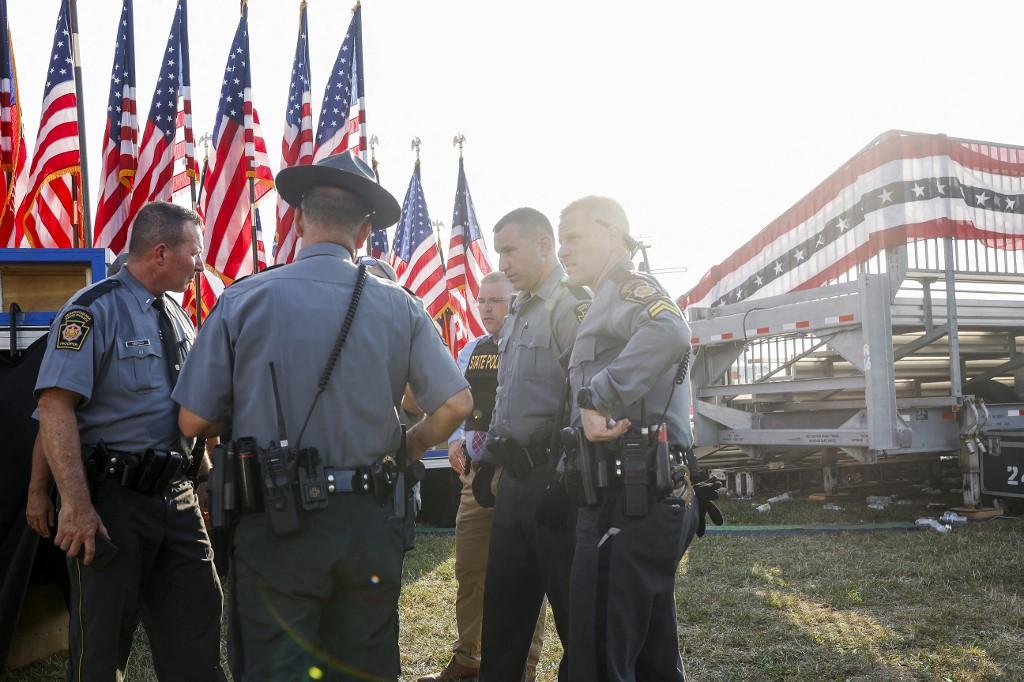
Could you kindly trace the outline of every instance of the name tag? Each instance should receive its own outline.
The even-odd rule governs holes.
[[[124,345],[128,348],[147,347],[151,345],[151,341],[148,339],[141,339],[137,340],[127,340]]]

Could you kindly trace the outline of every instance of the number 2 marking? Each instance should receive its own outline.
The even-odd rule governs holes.
[[[1007,470],[1010,474],[1008,481],[1007,480],[1008,485],[1016,486],[1020,485],[1021,480],[1018,476],[1019,470],[1017,466],[1008,465]]]

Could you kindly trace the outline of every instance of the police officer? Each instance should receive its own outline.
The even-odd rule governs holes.
[[[717,497],[713,485],[696,499],[685,464],[692,441],[688,412],[689,396],[686,384],[676,384],[682,360],[689,352],[689,329],[678,307],[653,277],[633,271],[627,217],[619,204],[606,197],[587,197],[569,204],[561,214],[559,229],[559,257],[568,272],[570,284],[591,286],[594,293],[593,307],[580,326],[569,364],[571,384],[576,398],[575,419],[594,448],[606,448],[609,483],[600,490],[600,504],[580,509],[577,524],[577,542],[572,574],[570,669],[572,680],[683,680],[684,672],[678,649],[673,584],[679,561],[696,531],[703,533],[703,509],[722,522],[710,499]],[[649,447],[652,437],[641,429],[667,423],[667,452],[671,451],[673,483],[660,492],[655,485],[655,448]],[[639,437],[640,449],[626,449],[624,437]]]
[[[260,447],[273,443],[290,452],[307,451],[294,461],[262,459],[264,511],[243,514],[234,535],[231,659],[235,680],[334,679],[396,679],[400,671],[397,610],[404,550],[403,521],[383,471],[401,457],[402,433],[396,409],[407,383],[428,416],[408,430],[405,453],[409,461],[419,460],[427,447],[445,439],[473,408],[466,383],[422,307],[395,284],[370,276],[352,260],[373,229],[385,229],[399,218],[399,205],[375,180],[371,168],[349,152],[281,171],[276,182],[281,197],[295,208],[296,229],[304,244],[295,262],[239,281],[227,288],[203,327],[173,397],[181,404],[181,430],[192,435],[218,435],[230,419],[232,436],[253,438]],[[320,481],[313,488],[296,486],[296,475]],[[293,526],[282,525],[282,510],[296,514]]]
[[[150,640],[155,670],[161,680],[221,680],[219,661],[221,591],[192,482],[186,475],[195,474],[202,456],[183,447],[177,423],[178,411],[170,396],[183,359],[192,344],[193,329],[185,313],[165,292],[182,292],[201,268],[202,236],[196,213],[171,204],[159,202],[144,205],[133,222],[126,265],[116,275],[77,292],[55,318],[36,386],[42,443],[60,495],[56,544],[67,553],[71,585],[69,641],[69,680],[110,680],[123,674],[140,614]]]
[[[568,590],[573,544],[567,509],[559,523],[538,524],[537,512],[553,479],[559,453],[557,435],[569,415],[565,397],[566,372],[559,360],[571,349],[578,325],[589,305],[589,293],[578,287],[566,287],[565,274],[555,256],[554,234],[548,218],[533,208],[518,208],[505,216],[495,225],[494,247],[499,256],[499,266],[520,293],[500,333],[498,379],[496,402],[485,450],[473,484],[474,495],[482,505],[495,504],[485,582],[480,680],[506,682],[521,678],[542,601],[546,593],[564,649],[569,649]],[[503,466],[495,500],[489,493],[496,463]],[[559,669],[559,680],[567,676],[567,661],[564,654]]]
[[[477,302],[485,334],[467,343],[459,353],[458,364],[469,382],[474,399],[474,409],[469,419],[449,437],[449,461],[453,472],[459,476],[462,488],[456,519],[455,546],[455,574],[458,584],[456,599],[456,617],[458,637],[453,646],[453,655],[444,669],[438,674],[419,678],[419,682],[438,682],[475,679],[479,675],[484,590],[493,508],[481,506],[473,496],[473,482],[479,468],[494,407],[498,378],[498,334],[508,313],[512,295],[512,284],[504,273],[496,271],[487,274],[481,281]],[[536,676],[536,667],[542,649],[545,612],[542,607],[536,626],[527,661],[525,680],[531,682]]]

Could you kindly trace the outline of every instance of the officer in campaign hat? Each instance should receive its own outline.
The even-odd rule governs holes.
[[[395,474],[436,442],[442,442],[473,409],[468,386],[422,307],[397,285],[369,275],[352,261],[372,230],[395,224],[401,211],[393,196],[377,184],[368,165],[347,151],[309,166],[286,168],[276,178],[279,195],[295,208],[295,225],[303,244],[295,262],[241,280],[226,289],[204,325],[172,397],[181,404],[181,430],[192,435],[222,434],[228,421],[233,439],[225,447],[238,453],[235,466],[242,466],[242,455],[253,454],[258,464],[258,491],[263,501],[246,507],[236,527],[233,559],[231,664],[235,679],[396,679],[400,672],[397,612],[403,557],[403,512]],[[403,435],[396,409],[407,383],[428,416]]]
[[[679,308],[653,276],[635,271],[630,258],[635,247],[624,210],[611,198],[591,196],[571,203],[562,211],[559,227],[559,255],[572,285],[589,286],[595,292],[591,309],[580,325],[568,365],[575,402],[574,419],[586,436],[570,464],[570,473],[586,478],[578,487],[596,489],[597,499],[584,499],[577,521],[577,541],[572,570],[570,670],[572,680],[684,680],[684,672],[678,648],[673,584],[678,564],[694,534],[703,535],[705,513],[718,523],[723,521],[713,502],[717,495],[715,483],[692,484],[696,469],[689,418],[689,390],[684,376],[691,332]]]

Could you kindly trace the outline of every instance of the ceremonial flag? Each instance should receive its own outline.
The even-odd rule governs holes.
[[[266,269],[268,265],[265,249],[260,212],[258,207],[254,207],[254,211],[255,228],[257,240],[257,250],[258,270],[262,271]]]
[[[365,110],[361,19],[361,6],[357,4],[325,90],[317,131],[314,161],[318,161],[328,156],[350,150],[365,160],[367,152],[366,117]]]
[[[17,75],[8,19],[7,0],[0,0],[0,168],[2,174],[0,184],[0,248],[18,247],[21,243],[21,232],[16,227],[15,214],[26,190],[27,180],[25,169],[27,158],[21,114]]]
[[[61,2],[50,59],[48,64],[35,151],[30,167],[28,190],[18,210],[16,220],[30,246],[68,248],[74,244],[76,230],[79,243],[84,244],[82,229],[82,201],[77,100],[67,2]]]
[[[131,205],[131,219],[147,201],[170,201],[177,190],[189,186],[191,177],[197,177],[191,114],[189,53],[187,29],[187,0],[179,0],[161,62],[161,67],[144,130],[139,155],[139,167],[136,175]],[[180,172],[176,167],[180,158],[183,162]],[[178,130],[183,131],[177,143]]]
[[[251,222],[251,205],[274,185],[267,158],[265,142],[258,133],[259,122],[252,101],[247,15],[247,4],[243,4],[242,13],[238,24],[225,70],[213,137],[212,153],[205,176],[201,209],[205,222],[206,263],[228,284],[253,272],[253,226]],[[249,181],[251,177],[257,184],[250,202]]]
[[[474,338],[486,334],[476,301],[480,291],[480,282],[492,269],[487,256],[485,241],[477,220],[465,173],[463,160],[460,155],[458,177],[447,265],[447,285],[450,292],[453,306],[468,333]]]
[[[138,122],[136,104],[136,88],[132,0],[123,0],[122,10],[118,27],[109,94],[103,146],[103,162],[100,191],[94,227],[94,247],[109,247],[115,254],[120,254],[127,244],[130,222],[133,217],[130,207],[133,181],[137,163]]]
[[[411,291],[421,299],[429,315],[437,321],[449,306],[449,298],[446,286],[444,267],[427,208],[421,184],[420,165],[418,160],[404,200],[394,242],[393,264],[398,277],[398,283]]]
[[[387,257],[389,249],[387,231],[383,229],[371,231],[371,247],[370,254],[373,258],[382,259]]]
[[[720,264],[708,271],[695,288],[678,301],[682,307],[712,307],[823,286],[887,248],[897,247],[914,240],[944,237],[981,240],[988,248],[1024,249],[1024,149],[955,139],[940,135],[890,133],[879,138]]]
[[[310,74],[306,1],[300,3],[300,22],[289,91],[282,145],[281,170],[296,165],[313,163],[313,136],[312,132]],[[294,209],[280,197],[277,201],[277,229],[275,239],[274,259],[279,265],[293,261],[297,248],[298,238],[294,228]]]

